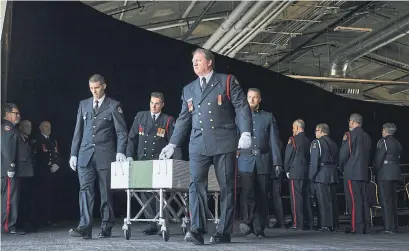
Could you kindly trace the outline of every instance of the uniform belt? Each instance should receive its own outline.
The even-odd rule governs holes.
[[[239,150],[240,154],[247,154],[254,155],[258,155],[263,154],[268,152],[264,152],[259,149],[241,149]]]
[[[396,164],[397,162],[398,161],[390,160],[384,160],[384,162],[382,163],[387,164]]]

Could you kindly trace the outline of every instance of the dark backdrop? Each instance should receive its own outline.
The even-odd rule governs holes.
[[[61,204],[65,218],[76,218],[78,214],[78,182],[75,173],[69,169],[68,162],[70,147],[79,101],[89,97],[88,78],[95,73],[101,73],[108,81],[107,91],[108,95],[122,103],[127,123],[129,127],[137,111],[148,109],[150,92],[159,91],[165,94],[166,104],[163,112],[176,116],[180,110],[180,98],[182,87],[195,78],[191,63],[191,52],[196,48],[186,43],[165,37],[117,20],[95,10],[79,2],[14,2],[8,77],[7,100],[19,104],[23,119],[33,120],[35,126],[44,119],[51,121],[53,128],[53,134],[59,141],[64,160],[64,180],[62,184],[61,193],[65,203]],[[325,122],[330,125],[333,138],[340,143],[344,132],[348,130],[348,120],[350,112],[360,112],[364,117],[364,128],[372,137],[374,147],[381,134],[381,124],[394,121],[398,127],[397,135],[406,150],[409,146],[409,135],[405,130],[409,125],[407,117],[409,108],[363,102],[344,98],[327,92],[319,88],[291,79],[258,66],[216,55],[216,71],[235,74],[244,90],[250,87],[261,88],[263,95],[263,108],[274,113],[279,127],[281,140],[286,143],[291,133],[291,123],[299,117],[307,122],[306,135],[314,138],[314,130],[317,123]],[[116,214],[125,213],[123,197],[124,193],[116,194]],[[407,164],[407,158],[404,154],[403,158]]]

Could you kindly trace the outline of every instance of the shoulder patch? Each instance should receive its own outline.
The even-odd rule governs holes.
[[[10,131],[11,130],[10,126],[6,125],[4,128],[5,131]]]
[[[123,113],[123,112],[120,106],[118,106],[118,111],[119,113]]]

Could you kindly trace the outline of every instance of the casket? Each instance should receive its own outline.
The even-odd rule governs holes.
[[[134,161],[112,162],[111,165],[111,189],[171,189],[187,191],[189,187],[190,183],[189,162],[187,161],[168,159],[170,160],[154,160]],[[220,191],[220,189],[215,174],[213,165],[209,168],[208,185],[208,191]]]

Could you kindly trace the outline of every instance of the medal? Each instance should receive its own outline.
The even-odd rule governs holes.
[[[140,124],[139,126],[139,135],[144,135],[144,131],[142,126]]]
[[[192,98],[188,99],[187,103],[188,101],[188,111],[191,112],[193,111],[193,105]]]
[[[219,94],[218,97],[218,105],[222,105],[222,95]]]

